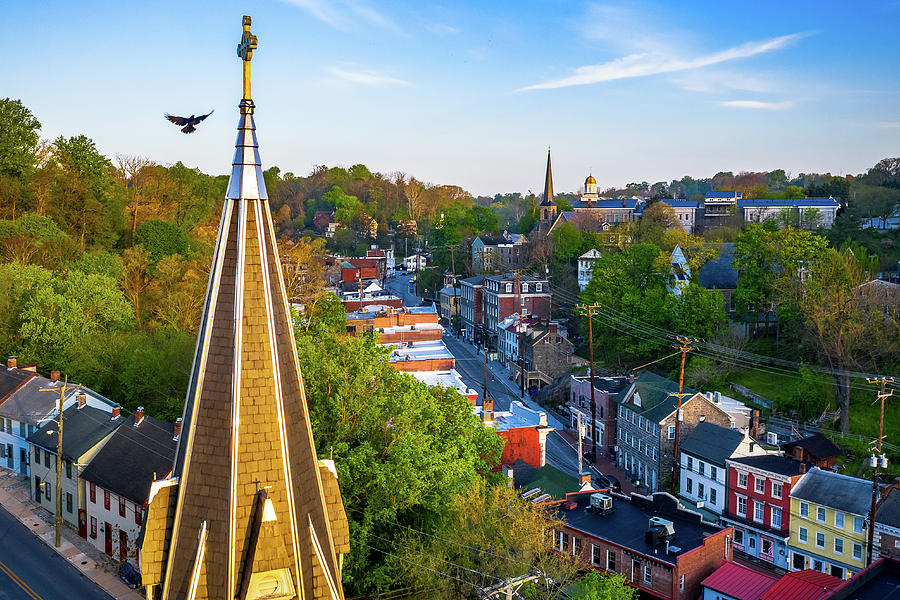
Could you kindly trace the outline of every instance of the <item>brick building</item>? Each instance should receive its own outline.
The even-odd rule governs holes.
[[[781,448],[787,454],[811,467],[818,467],[824,469],[831,469],[835,465],[837,457],[841,454],[841,449],[821,433],[817,433],[801,439],[782,444]]]
[[[788,569],[788,545],[790,534],[790,493],[805,473],[804,464],[785,456],[770,455],[739,457],[727,460],[728,474],[727,506],[722,521],[734,528],[734,546],[739,552],[786,570]]]
[[[569,399],[567,403],[570,417],[570,426],[577,431],[579,414],[584,436],[589,442],[592,438],[598,446],[598,452],[612,452],[616,444],[617,404],[614,398],[632,384],[635,379],[623,376],[615,377],[594,377],[594,394],[596,422],[591,424],[590,385],[590,378],[571,376]]]
[[[546,413],[531,409],[519,401],[511,401],[509,411],[495,411],[493,401],[489,399],[474,410],[485,426],[494,428],[499,436],[505,440],[500,461],[500,465],[512,465],[521,460],[533,467],[539,468],[546,465],[546,437],[554,428],[549,426]]]
[[[485,276],[476,276],[460,280],[460,310],[461,324],[464,331],[465,338],[472,343],[480,343],[484,334],[484,324],[482,308],[482,295]]]
[[[558,552],[570,555],[595,570],[623,575],[629,585],[650,596],[663,599],[694,600],[701,594],[701,582],[724,563],[732,559],[731,529],[703,522],[697,513],[681,509],[675,498],[665,493],[656,493],[649,496],[580,492],[567,495],[565,500],[553,503],[558,517],[566,523],[562,531],[554,531],[554,547]],[[604,498],[607,505],[605,509],[599,501],[596,509],[591,507],[591,496]]]
[[[887,496],[883,498],[877,510],[875,527],[873,556],[884,554],[900,558],[900,488],[893,487],[889,490]]]
[[[529,315],[549,323],[551,307],[551,297],[548,280],[527,276],[518,277],[518,290],[515,276],[509,273],[501,275],[492,275],[484,277],[484,284],[482,292],[482,310],[484,331],[490,345],[496,347],[500,321],[513,314]]]
[[[543,325],[537,325],[527,328],[523,337],[526,383],[527,389],[540,388],[553,383],[559,378],[570,373],[572,369],[571,359],[574,352],[574,345],[560,329],[557,322],[552,321]]]
[[[644,372],[625,391],[617,394],[617,443],[618,449],[616,459],[620,469],[627,471],[640,486],[653,491],[664,489],[667,481],[673,472],[676,410],[678,400],[671,394],[678,391],[678,383],[649,372]],[[730,429],[733,418],[713,401],[689,388],[684,388],[685,392],[695,394],[682,402],[683,418],[679,430],[682,441],[701,420]]]

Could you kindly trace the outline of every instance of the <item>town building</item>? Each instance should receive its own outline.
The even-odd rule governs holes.
[[[492,273],[496,271],[502,272],[523,267],[528,261],[528,241],[525,235],[505,232],[498,236],[481,235],[476,237],[471,245],[472,271],[476,273]]]
[[[771,220],[781,225],[791,225],[804,228],[819,228],[830,229],[841,206],[839,200],[830,197],[826,198],[778,199],[738,199],[737,206],[745,223],[760,223]]]
[[[86,537],[85,486],[79,475],[109,439],[113,433],[125,420],[122,416],[118,404],[109,412],[87,405],[85,398],[80,397],[78,402],[63,410],[62,466],[58,458],[58,445],[59,425],[53,420],[47,422],[33,432],[27,439],[31,447],[31,469],[30,486],[33,502],[56,515],[57,494],[61,497],[62,519],[77,528],[81,537]],[[57,468],[62,468],[60,488],[57,488]]]
[[[596,263],[601,257],[601,253],[596,249],[592,249],[579,256],[577,263],[577,276],[579,289],[583,292],[586,288],[593,276],[593,268]]]
[[[383,291],[370,293],[346,292],[341,295],[341,302],[344,308],[348,312],[357,312],[363,310],[377,310],[387,308],[393,308],[398,309],[403,307],[403,302],[401,297]]]
[[[524,352],[524,373],[526,389],[538,389],[553,383],[561,377],[568,375],[572,370],[573,365],[572,358],[574,354],[574,344],[566,338],[565,333],[554,320],[547,323],[538,323],[527,326],[521,340]],[[515,377],[518,381],[521,376],[521,370],[517,368]]]
[[[777,583],[779,578],[733,562],[725,562],[708,577],[701,582],[703,590],[700,600],[759,600],[760,596]]]
[[[80,475],[86,489],[87,540],[99,550],[120,560],[128,560],[135,564],[139,553],[138,538],[143,522],[151,486],[154,480],[168,477],[173,465],[181,424],[173,425],[144,414],[141,406],[120,425]]]
[[[805,473],[805,466],[792,458],[775,454],[755,455],[728,459],[727,506],[721,522],[734,527],[734,548],[752,558],[761,560],[783,570],[789,570],[789,544],[791,521],[790,494]]]
[[[484,337],[484,324],[482,294],[485,280],[485,276],[475,276],[460,280],[460,312],[461,322],[466,340],[472,343],[481,343]]]
[[[697,599],[701,592],[701,583],[725,562],[732,559],[731,530],[704,522],[697,513],[681,509],[673,496],[660,492],[647,496],[588,491],[567,494],[565,499],[552,504],[556,510],[555,516],[566,523],[563,528],[555,531],[553,540],[556,551],[571,556],[595,570],[623,575],[627,584],[654,598],[686,600]]]
[[[843,583],[842,579],[811,569],[787,573],[780,578],[777,583],[764,592],[759,600],[784,600],[791,599],[814,600],[824,600],[831,597],[832,593]]]
[[[613,455],[617,441],[616,426],[617,403],[614,399],[634,382],[633,377],[618,376],[614,377],[594,377],[594,396],[596,421],[592,422],[590,377],[581,377],[572,375],[570,385],[570,396],[567,403],[571,428],[577,431],[579,420],[582,428],[582,436],[590,443],[592,439],[597,445],[598,451]]]
[[[535,228],[539,236],[535,236],[536,238],[549,235],[557,217],[558,207],[554,200],[554,195],[551,164],[551,157],[549,147],[548,150],[547,161],[542,200],[539,206],[539,221]]]
[[[790,492],[790,559],[789,568],[793,571],[809,569],[829,574],[840,579],[846,579],[863,568],[866,560],[867,537],[866,522],[870,508],[872,488],[872,482],[812,467]]]
[[[900,487],[891,487],[888,491],[886,496],[881,499],[876,513],[873,547],[874,545],[873,556],[881,554],[900,558]]]
[[[546,322],[550,320],[551,298],[548,280],[531,276],[516,276],[510,273],[485,276],[481,297],[483,303],[482,312],[484,320],[484,333],[492,347],[496,347],[500,322],[507,317],[517,313],[538,318]]]
[[[5,372],[0,367],[0,376],[6,375],[8,380],[22,382],[0,402],[0,448],[4,448],[0,460],[0,466],[17,472],[21,475],[30,476],[30,444],[27,438],[50,417],[56,416],[59,409],[59,388],[64,387],[57,371],[53,371],[49,379],[30,371],[14,368]],[[115,403],[90,389],[73,387],[64,392],[63,410],[79,402],[110,413]],[[17,371],[28,376],[23,380],[11,379],[15,374],[10,371]]]
[[[474,412],[479,416],[484,426],[493,428],[504,441],[500,465],[513,465],[518,461],[523,461],[529,465],[538,468],[546,465],[546,436],[555,429],[549,426],[546,413],[529,408],[519,401],[511,401],[509,411],[494,411],[494,402],[490,398],[482,401],[482,405],[476,408]]]
[[[700,215],[702,215],[702,206],[698,201],[681,199],[661,199],[657,201],[670,206],[674,211],[676,219],[680,227],[689,234],[693,234],[699,229]]]
[[[426,268],[431,259],[431,253],[415,253],[404,258],[402,264],[407,271],[418,271]]]
[[[704,209],[704,215],[707,226],[720,226],[725,224],[727,217],[733,216],[737,214],[738,210],[737,204],[742,198],[742,193],[734,191],[716,191],[705,194]]]
[[[730,243],[722,243],[720,247],[720,251],[718,257],[700,267],[695,280],[702,288],[719,291],[722,295],[725,310],[730,314],[735,313],[735,306],[733,295],[737,288],[738,272],[733,265],[734,244]]]
[[[828,600],[892,600],[900,588],[900,561],[894,556],[881,556],[865,569],[856,574],[847,581],[843,582],[828,596]]]
[[[628,389],[617,396],[617,443],[616,460],[620,469],[627,471],[640,487],[653,491],[661,490],[673,472],[674,464],[675,419],[678,401],[674,395],[678,390],[678,383],[647,371],[634,380]],[[693,394],[682,401],[683,419],[679,427],[681,439],[685,439],[697,424],[703,420],[729,429],[733,421],[732,417],[704,395],[684,387],[684,393]]]
[[[439,291],[440,309],[440,317],[449,325],[453,324],[460,318],[460,308],[461,292],[460,288],[450,285],[446,285]]]
[[[683,438],[679,446],[679,495],[703,514],[712,515],[715,521],[723,514],[727,501],[728,473],[727,460],[738,457],[767,455],[766,450],[755,440],[749,436],[749,432],[719,426],[704,420],[698,423],[691,433]]]
[[[781,449],[787,454],[811,467],[815,466],[824,469],[832,469],[836,463],[836,459],[841,453],[841,449],[821,433],[817,433],[798,440],[791,441],[781,445]]]
[[[498,361],[506,367],[517,378],[519,370],[518,363],[523,358],[522,341],[526,331],[530,328],[540,324],[540,319],[514,314],[503,319],[500,323],[498,329]]]
[[[250,81],[252,50],[257,44],[248,15],[243,17],[243,41],[237,48],[243,64],[244,82],[234,160],[226,191],[200,329],[183,412],[183,425],[171,476],[152,482],[140,558],[142,581],[148,599],[181,597],[196,600],[268,597],[343,600],[341,556],[349,552],[349,530],[334,463],[317,457],[282,273],[278,266],[278,252],[257,141]]]
[[[601,222],[613,226],[638,220],[644,205],[644,200],[636,197],[616,199],[618,198],[607,199],[603,198],[596,199],[582,197],[573,204],[573,211],[578,215],[588,215]]]

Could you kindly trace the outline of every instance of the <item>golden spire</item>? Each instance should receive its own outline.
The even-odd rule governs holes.
[[[252,109],[251,82],[251,63],[253,50],[257,48],[258,42],[257,37],[251,33],[251,16],[243,15],[243,33],[241,41],[237,47],[237,54],[243,61],[243,99],[242,106],[247,103]]]

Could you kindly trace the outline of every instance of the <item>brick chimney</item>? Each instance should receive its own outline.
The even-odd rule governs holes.
[[[144,406],[139,406],[136,410],[135,415],[134,426],[137,427],[142,421],[144,417]]]
[[[483,400],[482,413],[482,421],[486,424],[493,423],[494,419],[494,414],[493,407],[494,401],[492,397],[489,397]]]
[[[750,426],[750,437],[758,438],[759,433],[759,429],[760,411],[755,409],[751,411]]]
[[[581,472],[579,475],[579,485],[583,485],[587,483],[591,483],[591,473],[586,471],[585,472]]]
[[[558,322],[554,322],[550,321],[548,325],[548,330],[550,334],[557,334],[558,332]]]
[[[633,373],[629,374],[629,383],[634,383],[635,378]]]
[[[623,197],[622,200],[622,207],[625,208],[626,208],[626,198]]]
[[[50,372],[50,381],[52,382],[56,382],[60,380],[60,371],[56,370]]]
[[[174,432],[173,441],[178,440],[182,429],[183,418],[177,418],[174,424]]]
[[[806,463],[801,462],[799,465],[799,469],[801,474],[804,473],[806,473],[807,469],[807,467]]]
[[[9,356],[7,362],[7,366],[9,369],[13,369],[17,367],[17,362],[16,357],[12,356]]]
[[[114,420],[119,418],[121,413],[121,407],[119,404],[115,404],[112,408],[111,420]]]
[[[77,407],[79,410],[83,408],[86,404],[86,394],[82,392],[80,392],[76,395]]]

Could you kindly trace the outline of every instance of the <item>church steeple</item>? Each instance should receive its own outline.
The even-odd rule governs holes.
[[[540,206],[555,206],[554,197],[552,175],[550,150],[548,147],[547,164],[543,195],[543,199]]]
[[[231,177],[227,188],[183,416],[183,424],[171,478],[153,483],[142,552],[144,586],[162,588],[160,597],[149,592],[147,597],[168,600],[247,600],[264,597],[342,600],[341,555],[349,550],[346,521],[333,464],[317,459],[271,215],[258,150],[249,81],[249,63],[257,37],[250,35],[250,17],[244,17],[244,38],[237,51],[244,61],[244,86]]]

